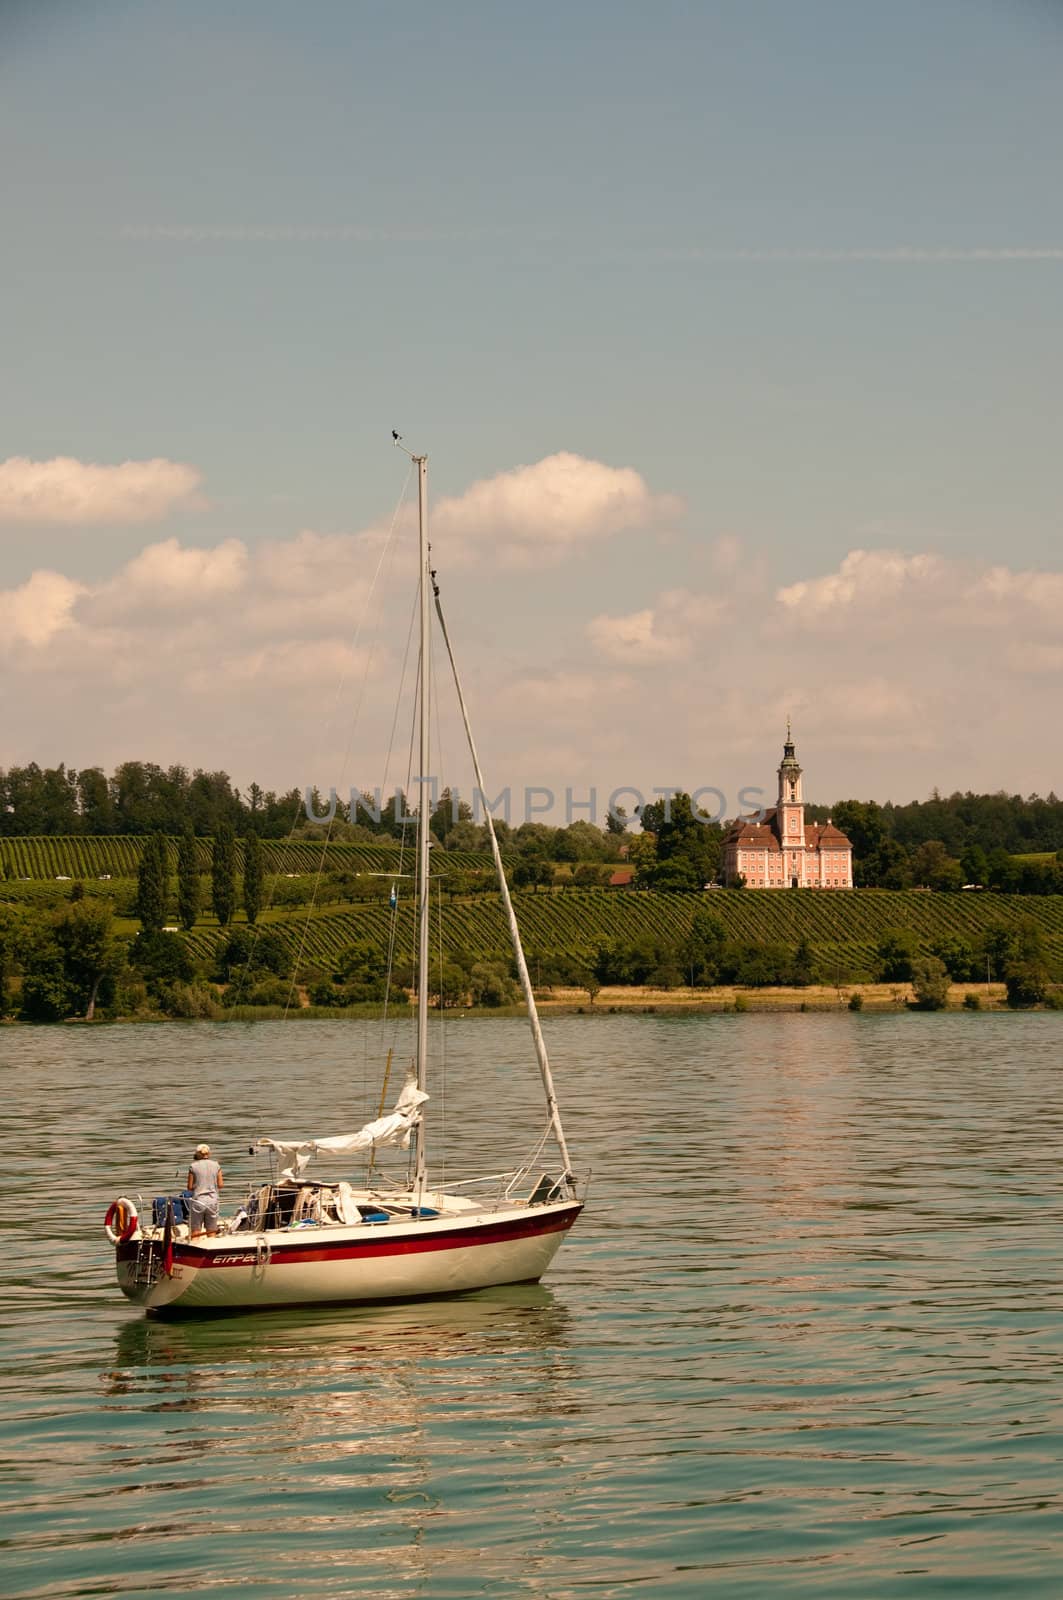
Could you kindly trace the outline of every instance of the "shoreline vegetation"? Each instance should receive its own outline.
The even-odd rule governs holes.
[[[769,890],[718,886],[703,855],[712,835],[695,822],[644,816],[658,831],[608,836],[588,824],[515,831],[505,861],[533,987],[545,1014],[696,1013],[759,1011],[1063,1009],[1063,893],[1054,890],[1063,858],[1037,864],[1039,892],[1012,893],[942,877],[940,887]],[[412,1000],[418,932],[408,885],[409,851],[391,844],[300,838],[278,844],[221,823],[211,839],[195,835],[0,837],[0,1017],[26,1022],[277,1019],[374,1015],[385,1002],[400,1016]],[[434,849],[429,1005],[445,1013],[520,1015],[523,1005],[494,871],[471,833]],[[549,856],[563,846],[598,853],[595,860]]]
[[[592,1002],[584,988],[562,987],[534,992],[540,1016],[571,1016],[601,1017],[621,1015],[690,1016],[740,1014],[851,1014],[876,1015],[933,1010],[941,1012],[1014,1013],[1019,1009],[1009,1004],[1005,983],[950,984],[940,1005],[921,1005],[912,983],[849,984],[840,989],[824,984],[752,988],[724,985],[711,989],[682,987],[664,989],[648,985],[602,987]],[[92,1018],[73,1016],[57,1019],[60,1025],[112,1026],[180,1021],[207,1021],[213,1024],[272,1021],[371,1020],[382,1018],[386,1010],[380,1001],[365,1001],[346,1006],[315,1006],[302,990],[291,1005],[217,1005],[213,1014],[193,1017],[146,1011],[129,1014],[99,1012]],[[492,1006],[456,1005],[436,1014],[445,1021],[526,1017],[523,1002]],[[405,999],[389,1008],[392,1018],[413,1015],[414,1001]],[[0,1017],[0,1026],[40,1026],[37,1022],[13,1016]],[[1058,1003],[1042,1009],[1063,1009]]]

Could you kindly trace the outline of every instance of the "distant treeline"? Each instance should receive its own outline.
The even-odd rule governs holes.
[[[806,806],[808,821],[831,819],[853,840],[857,886],[901,889],[916,886],[953,890],[971,882],[1006,892],[1063,893],[1063,861],[1050,860],[1063,850],[1063,802],[1056,796],[956,793],[945,797],[935,792],[928,800],[900,804],[848,799],[829,806]],[[303,793],[295,787],[279,795],[254,783],[241,792],[225,773],[128,760],[108,775],[100,768],[42,768],[35,763],[0,771],[0,838],[52,836],[146,836],[159,831],[176,840],[190,827],[199,839],[213,838],[227,824],[242,838],[252,829],[261,839],[282,839],[298,833],[320,838],[321,828],[305,819]],[[531,822],[511,829],[499,821],[498,833],[545,875],[545,862],[615,861],[625,846],[641,887],[697,889],[718,873],[722,830],[692,820],[688,798],[679,796],[668,811],[660,803],[644,808],[641,832],[627,831],[614,819],[606,833],[582,820],[564,829]],[[370,797],[353,820],[340,803],[331,834],[334,839],[383,842],[402,834],[406,801],[377,810]],[[433,832],[449,849],[484,849],[487,840],[464,804],[454,809],[445,790],[432,819]],[[1016,860],[1033,854],[1050,858],[1041,862]]]

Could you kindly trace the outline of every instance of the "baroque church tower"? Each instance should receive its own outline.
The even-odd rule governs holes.
[[[805,829],[802,784],[802,769],[796,757],[789,717],[783,758],[778,769],[778,794],[776,814],[778,821],[778,835],[784,858],[784,876],[791,887],[798,887],[804,880]]]
[[[824,825],[804,822],[803,771],[797,759],[789,718],[782,760],[778,768],[778,793],[776,806],[769,811],[736,819],[723,842],[723,876],[726,884],[741,882],[751,888],[774,889],[786,888],[851,889],[853,884],[851,841],[828,820]]]

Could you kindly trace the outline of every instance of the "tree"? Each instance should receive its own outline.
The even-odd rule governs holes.
[[[987,883],[989,875],[989,866],[987,854],[980,844],[968,846],[961,858],[961,864],[964,874],[965,882],[981,886]]]
[[[20,1014],[26,1020],[37,1022],[59,1021],[70,1013],[71,999],[65,972],[62,952],[59,947],[53,924],[41,922],[33,929],[22,952],[22,976]]]
[[[979,978],[982,974],[974,948],[967,940],[955,935],[949,935],[937,941],[933,947],[933,954],[942,961],[952,982],[963,982]]]
[[[138,868],[138,882],[135,905],[135,911],[145,933],[154,933],[161,931],[166,919],[167,889],[167,845],[165,837],[158,831],[149,835],[144,845]]]
[[[988,928],[983,937],[982,946],[986,971],[989,976],[999,979],[1004,977],[1008,968],[1018,958],[1018,941],[1015,928],[998,922]]]
[[[472,823],[472,811],[469,804],[455,796],[449,786],[441,791],[438,801],[431,814],[429,824],[431,832],[440,843],[444,842],[449,832],[461,823]]]
[[[212,848],[212,874],[211,891],[212,907],[220,925],[227,927],[232,918],[236,902],[235,876],[236,860],[235,832],[230,822],[220,822],[217,827]]]
[[[628,859],[635,869],[635,886],[641,888],[649,886],[652,882],[657,860],[657,839],[651,834],[640,834],[630,837]]]
[[[26,935],[26,926],[24,916],[20,909],[0,904],[0,1019],[7,1013],[7,980],[12,971],[21,952]]]
[[[719,916],[707,909],[701,908],[695,913],[689,933],[680,948],[679,957],[685,974],[689,976],[692,986],[710,987],[717,983],[721,953],[727,942],[726,930]]]
[[[519,997],[517,985],[502,962],[490,961],[473,964],[469,985],[473,1005],[495,1008],[516,1003]]]
[[[111,934],[112,912],[109,901],[83,899],[71,904],[56,916],[54,927],[55,939],[61,953],[69,1002],[83,1007],[86,1020],[93,1020],[96,1003],[104,980],[115,978],[125,965],[125,949]]]
[[[912,977],[912,964],[918,953],[918,942],[916,936],[909,928],[887,930],[880,940],[877,949],[880,982],[899,982],[910,981]]]
[[[911,861],[911,875],[914,884],[940,891],[959,889],[965,880],[962,866],[950,857],[944,844],[939,840],[928,840],[918,846]]]
[[[676,792],[668,799],[644,806],[639,815],[644,832],[652,833],[656,839],[657,867],[651,878],[653,887],[698,889],[714,879],[719,868],[722,846],[722,834],[718,824],[709,822],[694,810],[690,795]]]
[[[944,963],[936,956],[916,957],[912,964],[912,979],[915,1008],[922,1010],[939,1010],[946,1005],[949,988],[949,977]]]
[[[1044,1000],[1047,989],[1048,975],[1042,963],[1032,960],[1020,960],[1008,966],[1005,978],[1008,1006],[1016,1009],[1033,1007]]]
[[[606,821],[606,831],[611,835],[624,835],[627,830],[627,813],[623,807],[618,806],[608,813]]]
[[[814,964],[811,948],[806,936],[802,936],[795,951],[790,973],[790,982],[795,986],[801,987],[811,985],[815,980]]]
[[[256,831],[252,829],[246,835],[244,845],[244,863],[243,896],[247,922],[254,926],[261,906],[263,883],[263,862],[261,842]]]
[[[195,836],[190,822],[185,828],[179,840],[177,866],[178,881],[177,888],[178,918],[186,932],[194,926],[200,905],[200,887]]]

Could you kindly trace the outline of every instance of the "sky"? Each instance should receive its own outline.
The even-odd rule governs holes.
[[[1046,0],[712,0],[377,3],[373,0],[5,0],[0,7],[0,764],[104,765],[134,758],[227,770],[241,786],[372,785],[406,772],[405,745],[391,735],[410,612],[410,465],[390,436],[429,456],[432,544],[490,789],[563,794],[712,786],[734,814],[740,787],[773,787],[788,715],[812,800],[923,798],[933,790],[1063,791],[1056,726],[1063,673],[1060,441],[1063,340],[1063,8]],[[457,764],[454,714],[442,711],[438,755]]]

